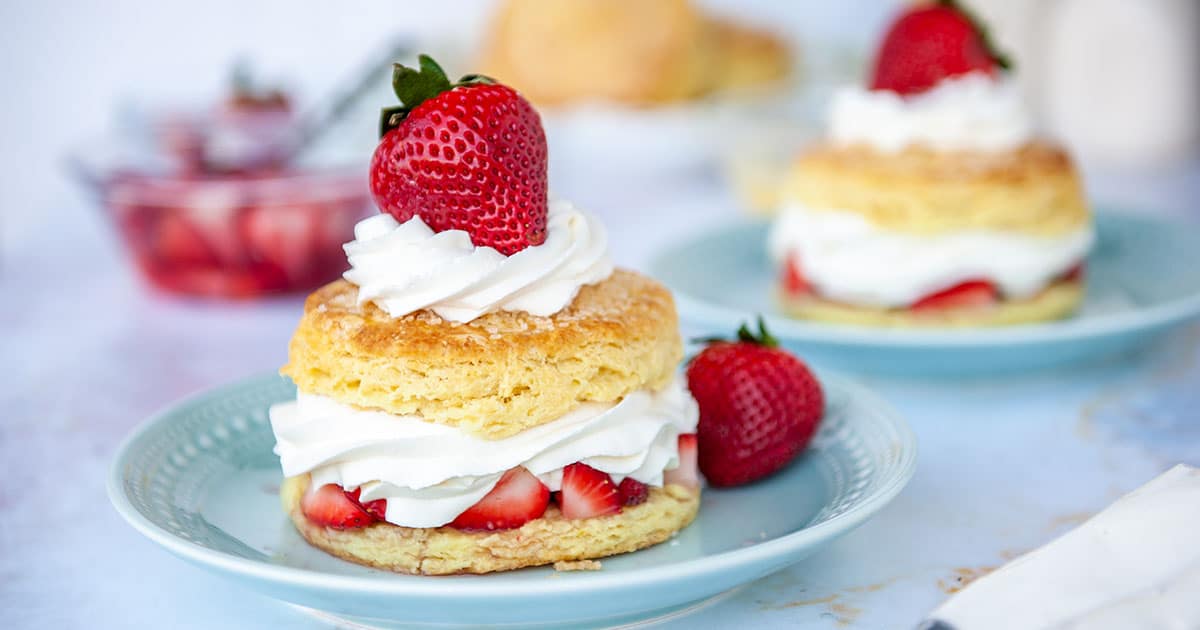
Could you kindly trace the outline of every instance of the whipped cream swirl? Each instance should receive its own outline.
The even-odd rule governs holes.
[[[828,136],[833,143],[841,145],[864,144],[882,152],[898,152],[909,146],[920,145],[937,150],[970,150],[997,152],[1015,149],[1033,139],[1035,130],[1031,115],[1016,84],[1008,77],[994,78],[984,73],[977,72],[945,79],[928,91],[905,97],[890,91],[875,91],[856,86],[842,88],[835,95],[830,106]]]
[[[297,400],[272,406],[270,416],[285,477],[311,473],[314,484],[336,483],[348,489],[361,488],[361,501],[387,499],[386,521],[406,527],[436,527],[446,524],[484,497],[507,469],[522,465],[539,478],[553,491],[561,488],[562,468],[578,461],[610,474],[619,483],[626,475],[649,485],[662,486],[663,471],[678,466],[678,435],[695,432],[698,419],[697,405],[678,378],[662,391],[639,390],[614,403],[584,403],[560,418],[500,440],[484,440],[455,428],[427,422],[416,416],[400,416],[348,406],[324,397],[299,392]]]
[[[599,282],[610,276],[614,268],[608,255],[606,230],[595,217],[562,200],[550,200],[546,241],[506,257],[491,247],[476,247],[464,230],[451,230],[435,233],[417,216],[401,224],[386,213],[365,219],[355,226],[355,240],[344,246],[351,268],[343,277],[359,287],[359,302],[371,301],[395,318],[427,308],[448,321],[464,323],[494,311],[524,311],[537,316],[551,316],[570,304],[582,286]]]
[[[796,256],[805,277],[822,297],[847,303],[883,307],[905,307],[933,293],[967,280],[986,279],[994,282],[1006,298],[1018,299],[1031,297],[1085,258],[1095,238],[1090,222],[1071,232],[1054,236],[1041,236],[992,230],[966,230],[943,234],[925,235],[905,233],[878,227],[857,213],[834,210],[813,210],[797,204],[785,209],[772,227],[768,239],[768,252],[780,265],[790,256]]]

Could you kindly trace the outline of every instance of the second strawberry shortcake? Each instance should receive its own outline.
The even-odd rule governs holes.
[[[371,186],[382,213],[361,222],[346,249],[351,270],[308,298],[283,371],[298,387],[297,400],[274,406],[270,415],[284,476],[282,503],[300,534],[312,545],[348,560],[395,571],[424,574],[479,573],[598,558],[642,548],[667,539],[695,518],[700,496],[695,434],[699,411],[677,373],[682,347],[673,299],[665,287],[636,273],[612,268],[604,228],[593,216],[565,202],[546,198],[546,141],[537,112],[512,89],[475,75],[452,85],[433,61],[422,56],[420,71],[397,66],[393,83],[403,106],[384,111],[384,135],[372,161]]]
[[[784,186],[784,206],[770,233],[769,249],[780,268],[779,298],[784,311],[796,317],[841,323],[892,326],[987,326],[1056,319],[1074,312],[1084,295],[1083,264],[1095,237],[1082,184],[1069,156],[1061,148],[1038,136],[1015,82],[977,24],[951,1],[914,5],[892,25],[879,51],[870,88],[851,87],[840,90],[831,103],[827,139],[798,158]]]

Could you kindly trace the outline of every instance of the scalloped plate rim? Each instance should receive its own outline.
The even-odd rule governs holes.
[[[894,473],[847,510],[824,521],[754,545],[654,567],[608,573],[600,572],[577,575],[570,581],[545,580],[532,589],[528,583],[502,582],[489,584],[486,574],[477,581],[456,582],[454,589],[445,589],[445,582],[426,576],[365,576],[335,575],[319,571],[277,565],[231,555],[178,537],[155,524],[131,503],[123,488],[125,463],[140,441],[179,411],[195,406],[235,388],[282,377],[272,374],[249,377],[191,394],[155,412],[126,437],[116,452],[106,485],[109,498],[117,512],[138,531],[177,556],[195,564],[253,578],[297,587],[349,593],[381,595],[400,594],[447,601],[565,593],[582,590],[599,593],[661,583],[748,564],[771,565],[773,571],[793,563],[786,554],[814,548],[856,528],[893,500],[911,480],[917,464],[917,441],[910,427],[888,403],[869,390],[842,377],[821,373],[822,386],[842,388],[850,399],[867,401],[872,408],[882,411],[877,422],[885,421],[896,432]],[[417,577],[413,580],[392,580],[388,577]]]

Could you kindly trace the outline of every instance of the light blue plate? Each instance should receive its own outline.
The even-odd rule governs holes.
[[[1169,330],[1200,316],[1200,227],[1125,213],[1103,212],[1097,215],[1098,244],[1087,262],[1087,300],[1076,317],[1056,322],[985,329],[893,329],[834,325],[790,319],[778,313],[771,296],[778,272],[765,254],[767,223],[745,221],[710,231],[666,249],[652,263],[651,272],[674,290],[683,319],[710,332],[727,335],[742,322],[763,314],[771,331],[792,349],[815,363],[845,370],[895,373],[909,375],[973,375],[1059,366],[1134,349]]]
[[[236,383],[189,399],[148,420],[122,445],[112,468],[107,490],[115,507],[133,527],[178,556],[270,596],[328,615],[383,627],[497,624],[523,628],[614,625],[685,613],[730,590],[789,565],[865,521],[897,495],[913,474],[917,452],[913,434],[886,404],[862,388],[831,379],[825,381],[829,409],[812,447],[778,476],[734,490],[706,490],[697,520],[672,540],[649,549],[604,560],[602,571],[562,573],[543,568],[480,576],[421,577],[392,574],[341,561],[307,545],[281,511],[277,494],[281,475],[266,414],[270,404],[294,397],[294,387],[275,375]]]

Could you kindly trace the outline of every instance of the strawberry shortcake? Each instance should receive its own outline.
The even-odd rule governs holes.
[[[994,51],[983,29],[953,3],[943,1],[910,7],[889,29],[878,54],[870,88],[846,87],[833,96],[826,139],[797,159],[783,188],[784,206],[769,235],[769,251],[780,267],[780,301],[785,311],[796,317],[853,324],[882,325],[988,326],[1055,319],[1071,314],[1083,298],[1083,263],[1094,239],[1090,213],[1078,173],[1064,149],[1038,136],[1006,61]]]
[[[664,541],[694,519],[700,498],[696,442],[697,406],[677,373],[683,351],[673,299],[662,285],[635,273],[612,267],[604,229],[593,215],[546,194],[546,140],[537,112],[515,90],[475,75],[452,84],[432,60],[422,56],[419,70],[397,65],[393,82],[402,105],[384,111],[382,138],[371,163],[371,189],[382,212],[361,222],[345,248],[351,270],[308,298],[283,371],[298,387],[297,399],[271,407],[270,416],[284,477],[281,503],[301,535],[312,545],[353,562],[414,574],[486,573],[561,562],[567,564],[627,552]]]

